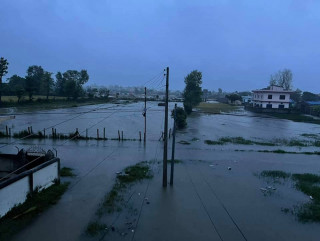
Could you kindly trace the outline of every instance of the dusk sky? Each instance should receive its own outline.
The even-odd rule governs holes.
[[[0,56],[7,58],[10,63],[8,77],[14,74],[24,76],[29,65],[40,65],[46,70],[54,73],[71,69],[87,69],[90,76],[89,84],[106,85],[140,86],[166,67],[170,66],[170,89],[184,89],[184,76],[195,69],[203,72],[203,87],[213,91],[221,88],[226,91],[249,90],[266,87],[271,74],[283,68],[292,69],[294,88],[320,93],[320,1],[304,0],[210,0],[206,1],[198,0],[157,1],[147,0],[134,1],[130,0],[90,0],[1,0],[0,17]]]

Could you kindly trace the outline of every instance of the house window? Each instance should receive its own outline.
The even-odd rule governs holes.
[[[284,105],[283,104],[279,104],[279,109],[284,109]]]
[[[268,104],[267,103],[266,108],[272,108],[272,104]]]
[[[272,99],[272,95],[268,95],[268,99]]]
[[[285,99],[285,95],[280,95],[280,100],[284,100]]]

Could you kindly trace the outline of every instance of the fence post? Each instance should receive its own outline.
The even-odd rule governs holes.
[[[105,132],[105,127],[103,130],[103,139],[105,140],[106,139]]]
[[[118,139],[120,142],[120,131],[118,129]]]
[[[99,129],[97,129],[97,141],[99,138]]]
[[[139,140],[141,143],[141,131],[139,131]]]
[[[88,139],[88,129],[86,127],[86,139]]]
[[[8,136],[8,126],[6,124],[6,136]]]
[[[121,131],[122,140],[123,142],[123,131]]]
[[[44,138],[46,138],[46,136],[45,127],[43,131],[44,133]]]

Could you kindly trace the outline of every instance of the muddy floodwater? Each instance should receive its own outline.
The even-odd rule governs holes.
[[[147,140],[145,144],[139,141],[139,130],[143,133],[144,121],[142,114],[144,106],[142,102],[128,104],[106,104],[51,110],[42,110],[31,112],[26,109],[6,109],[3,114],[15,115],[15,119],[5,121],[0,124],[0,130],[4,131],[7,124],[13,134],[32,126],[34,132],[46,130],[46,134],[51,134],[51,128],[56,128],[57,133],[70,134],[78,128],[81,135],[85,135],[88,129],[88,136],[96,137],[98,128],[101,136],[105,127],[107,140],[78,140],[24,139],[4,138],[0,139],[1,152],[16,153],[17,148],[28,148],[33,145],[46,149],[55,148],[63,166],[72,167],[77,177],[65,180],[71,182],[70,187],[57,204],[42,214],[24,230],[16,236],[14,240],[49,240],[211,240],[319,240],[320,230],[320,223],[299,223],[295,216],[281,212],[281,208],[288,208],[309,201],[309,197],[294,189],[290,183],[278,185],[273,195],[265,196],[259,188],[269,185],[256,175],[264,170],[281,170],[293,173],[311,173],[320,174],[320,155],[260,153],[259,150],[269,150],[282,149],[288,151],[319,151],[319,147],[241,145],[237,144],[213,145],[204,144],[204,140],[216,140],[221,137],[238,137],[258,141],[271,141],[278,139],[311,140],[303,134],[315,134],[320,136],[320,125],[299,123],[286,120],[270,118],[242,111],[233,114],[210,115],[202,113],[193,113],[187,120],[188,124],[187,129],[177,132],[176,157],[183,162],[176,164],[175,186],[165,191],[161,188],[163,144],[159,139],[163,130],[164,107],[160,107],[155,103],[148,103],[147,114]],[[142,182],[135,188],[138,214],[133,218],[136,229],[124,232],[125,213],[114,224],[120,231],[97,238],[89,238],[84,235],[87,224],[94,218],[96,210],[104,195],[109,192],[116,178],[116,173],[137,162],[154,160],[154,178],[149,182]],[[109,140],[118,137],[118,131],[123,131],[126,141]],[[140,193],[144,193],[151,201],[149,205],[144,204]],[[170,112],[175,104],[170,103]],[[169,117],[169,128],[173,123]],[[171,141],[168,152],[171,153]],[[176,228],[168,232],[172,227]]]

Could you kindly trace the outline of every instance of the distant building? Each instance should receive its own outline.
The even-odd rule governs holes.
[[[284,90],[283,87],[278,86],[274,85],[272,85],[267,88],[252,91],[253,93],[252,103],[253,107],[261,108],[278,109],[287,109],[289,108],[290,100],[290,95],[293,91]]]
[[[242,96],[242,103],[244,104],[248,104],[252,102],[252,96]]]

